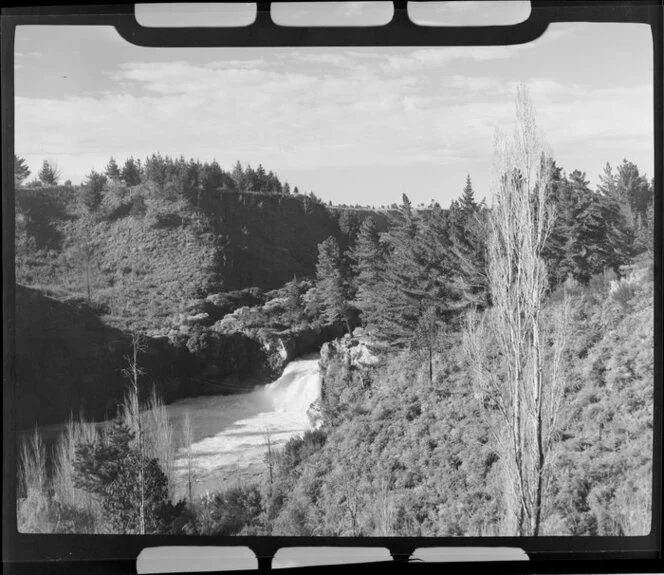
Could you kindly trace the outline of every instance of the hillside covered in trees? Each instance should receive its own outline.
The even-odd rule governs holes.
[[[149,344],[135,335],[126,349],[130,393],[113,423],[101,431],[86,423],[70,423],[57,445],[51,470],[47,469],[47,450],[37,432],[24,445],[20,472],[19,523],[27,531],[344,536],[642,535],[650,532],[653,403],[654,185],[627,159],[614,172],[608,164],[596,190],[579,169],[568,173],[541,151],[527,94],[519,93],[516,140],[504,139],[496,151],[499,170],[493,204],[477,203],[470,176],[451,208],[414,209],[406,193],[396,213],[332,212],[314,198],[292,194],[263,171],[259,180],[202,166],[189,180],[187,162],[164,160],[163,174],[147,161],[139,181],[128,181],[125,171],[110,166],[94,188],[95,174],[83,188],[17,189],[17,280],[63,301],[75,294],[111,329],[126,330],[132,317],[210,366],[220,358],[218,342],[237,336],[278,352],[265,361],[277,372],[289,358],[319,348],[322,379],[319,425],[275,451],[266,443],[264,474],[258,481],[226,482],[209,494],[197,493],[190,472],[188,495],[179,501],[173,490],[173,452],[187,445],[188,430],[170,430],[160,397],[141,398],[137,384],[141,363],[149,360]],[[80,238],[86,229],[90,238],[118,238],[117,244],[94,246],[96,281],[87,263],[68,284],[65,239]],[[125,315],[112,306],[122,292],[140,303]],[[174,323],[152,309],[175,310],[181,300],[191,303]],[[54,206],[45,218],[41,201],[27,200],[50,191]],[[122,271],[120,251],[138,249],[126,274]],[[207,172],[219,176],[210,189],[199,183]]]
[[[203,296],[250,287],[270,290],[280,286],[296,276],[312,275],[317,258],[317,245],[331,234],[341,241],[360,217],[352,211],[329,211],[315,195],[294,193],[271,172],[241,168],[239,162],[231,174],[217,165],[153,155],[142,164],[128,158],[121,171],[112,159],[104,174],[92,172],[81,187],[59,186],[50,178],[16,189],[16,261],[17,281],[60,299],[81,297],[100,309],[107,322],[118,327],[144,329],[163,327],[165,321]],[[384,230],[387,216],[380,216]]]
[[[319,243],[331,235],[345,246],[356,232],[363,212],[343,209],[331,210],[312,194],[302,194],[260,167],[256,170],[237,164],[231,173],[217,165],[154,155],[142,162],[129,158],[120,168],[112,158],[103,174],[92,171],[81,186],[59,185],[59,168],[44,161],[37,180],[25,183],[30,173],[21,157],[16,159],[16,204],[17,356],[20,366],[18,423],[21,428],[64,421],[82,408],[90,418],[111,417],[126,384],[120,373],[132,331],[148,334],[147,389],[154,385],[167,402],[182,396],[233,390],[272,379],[280,368],[272,333],[290,329],[288,324],[274,327],[269,334],[218,330],[214,325],[237,308],[265,305],[271,290],[314,275]],[[315,325],[299,338],[285,337],[292,353],[311,351],[324,334]],[[387,227],[389,214],[376,214],[384,231]],[[43,349],[39,361],[34,362],[34,349]]]

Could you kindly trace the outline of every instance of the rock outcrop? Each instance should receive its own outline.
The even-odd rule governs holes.
[[[353,333],[323,344],[320,354],[321,382],[320,416],[325,423],[334,424],[338,405],[343,402],[350,401],[368,385],[372,367],[377,366],[380,361],[378,356],[372,349],[371,343],[361,328],[356,328]]]

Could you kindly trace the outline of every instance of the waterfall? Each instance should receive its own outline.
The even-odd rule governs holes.
[[[308,422],[306,413],[312,403],[320,397],[321,389],[321,380],[319,372],[317,359],[308,359],[291,362],[287,365],[281,377],[273,383],[267,385],[264,391],[276,411],[284,412],[301,417]]]
[[[322,388],[317,355],[289,362],[281,376],[274,382],[248,393],[225,396],[209,396],[183,399],[167,406],[170,421],[179,430],[185,413],[189,412],[194,438],[189,451],[192,456],[197,493],[218,489],[222,483],[237,483],[238,471],[249,480],[264,470],[268,435],[272,448],[280,449],[293,436],[302,434],[313,427],[307,412],[312,403],[319,399]],[[185,460],[187,449],[180,449],[176,458],[177,488],[184,492],[184,475],[187,468]]]

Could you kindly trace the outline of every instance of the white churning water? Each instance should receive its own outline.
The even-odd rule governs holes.
[[[287,365],[281,377],[274,382],[248,393],[226,396],[204,396],[185,399],[167,406],[170,421],[178,432],[181,427],[185,414],[189,412],[194,440],[191,445],[194,473],[195,494],[200,495],[207,491],[213,492],[223,485],[236,480],[242,482],[247,476],[258,475],[265,467],[264,461],[267,450],[268,437],[273,448],[280,448],[292,437],[313,427],[306,413],[311,404],[321,396],[321,382],[317,357],[292,361]],[[186,448],[177,451],[176,468],[178,476],[178,491],[184,495],[186,476]]]

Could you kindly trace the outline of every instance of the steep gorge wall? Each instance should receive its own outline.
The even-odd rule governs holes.
[[[323,205],[304,197],[257,193],[220,192],[216,198],[209,198],[202,208],[210,218],[216,233],[224,238],[223,259],[221,268],[222,290],[240,289],[249,286],[256,286],[267,290],[279,287],[293,278],[314,275],[318,251],[317,245],[331,235],[340,238],[341,234],[336,216]]]
[[[37,290],[17,285],[16,300],[16,352],[15,356],[16,424],[19,429],[64,422],[71,415],[82,413],[88,418],[99,420],[112,417],[130,382],[121,373],[127,366],[126,356],[131,355],[131,338],[126,332],[106,325],[86,303],[79,300],[64,302],[45,296]],[[186,337],[145,337],[139,359],[140,368],[145,372],[139,383],[143,397],[147,397],[154,388],[167,403],[185,397],[207,394],[226,394],[250,391],[255,385],[268,383],[278,378],[287,364],[296,357],[319,350],[322,344],[340,335],[341,326],[327,326],[277,332],[266,329],[252,336],[240,332],[223,334],[198,325]]]
[[[196,308],[211,293],[218,294],[221,304],[211,306],[216,314],[230,313],[239,305],[256,305],[261,299],[260,291],[235,294],[237,298],[226,298],[228,291],[255,286],[266,290],[281,286],[294,277],[314,274],[318,244],[332,234],[340,239],[339,214],[306,197],[219,192],[204,199],[198,207],[153,197],[137,186],[111,211],[88,216],[78,204],[76,188],[67,187],[16,190],[16,278],[16,349],[17,423],[20,428],[61,422],[81,410],[95,419],[111,416],[128,383],[121,375],[129,350],[131,329],[166,334],[177,316]],[[341,335],[336,328],[329,327],[276,333],[267,329],[258,338],[239,333],[219,334],[201,325],[185,338],[151,337],[146,340],[146,351],[141,358],[145,375],[142,387],[148,394],[153,385],[167,401],[198,394],[243,391],[256,384],[274,380],[293,357],[318,350],[323,343]],[[89,263],[91,299],[86,298],[86,268]]]

